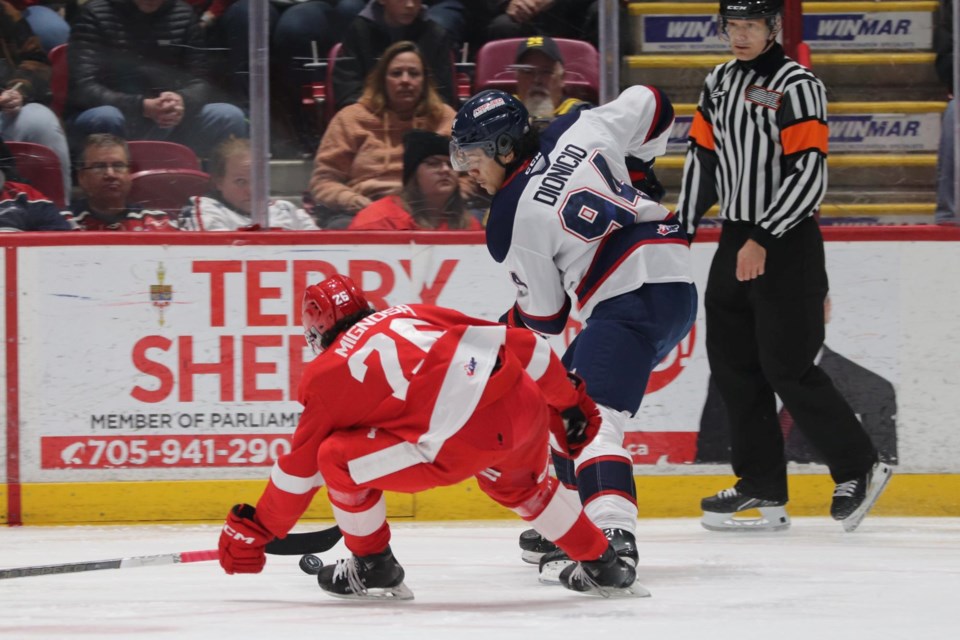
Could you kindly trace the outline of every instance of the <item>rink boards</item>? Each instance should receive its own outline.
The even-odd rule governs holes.
[[[2,297],[0,358],[4,395],[0,412],[7,430],[0,444],[0,522],[27,523],[218,520],[235,501],[256,501],[275,458],[287,451],[300,408],[295,396],[299,372],[309,357],[299,324],[299,300],[305,285],[338,271],[355,277],[377,306],[409,302],[437,303],[488,319],[497,319],[513,301],[514,289],[506,271],[489,257],[481,233],[323,233],[239,234],[6,234],[0,236]],[[878,512],[901,515],[960,515],[960,440],[955,417],[960,411],[956,380],[960,357],[955,337],[960,308],[955,275],[960,272],[959,231],[940,228],[825,229],[832,309],[825,345],[887,385],[896,401],[883,427],[898,462],[896,478],[879,506]],[[635,463],[641,517],[696,515],[700,498],[729,485],[728,465],[698,463],[697,437],[703,418],[709,372],[705,355],[702,292],[717,236],[705,229],[691,249],[702,305],[695,329],[658,368],[625,441]],[[415,496],[389,495],[390,515],[423,519],[506,517],[510,515],[483,497],[473,481]],[[820,464],[791,464],[791,513],[823,514],[833,485]],[[561,352],[580,328],[575,318],[551,344]],[[330,518],[326,501],[317,498],[308,516]]]

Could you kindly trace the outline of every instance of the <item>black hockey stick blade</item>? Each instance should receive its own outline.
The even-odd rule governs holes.
[[[277,538],[266,545],[265,552],[274,555],[300,555],[321,553],[329,550],[335,546],[343,536],[337,525],[323,530],[301,533],[292,533],[283,538]]]

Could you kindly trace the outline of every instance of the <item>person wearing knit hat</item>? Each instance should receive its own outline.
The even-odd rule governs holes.
[[[403,187],[400,193],[379,199],[358,212],[347,228],[351,230],[478,230],[482,228],[478,220],[467,211],[460,188],[458,175],[450,166],[449,149],[450,138],[427,130],[413,129],[403,135]]]

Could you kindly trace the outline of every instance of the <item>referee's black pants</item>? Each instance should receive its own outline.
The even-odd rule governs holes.
[[[750,224],[725,222],[711,267],[705,297],[708,360],[713,377],[726,405],[731,433],[731,460],[739,491],[754,497],[776,500],[788,499],[784,446],[774,393],[778,395],[808,440],[821,452],[836,484],[865,475],[877,458],[876,450],[855,415],[828,377],[814,362],[824,340],[824,301],[828,290],[823,241],[817,221],[810,217],[777,240],[767,250],[764,276],[743,283],[736,279],[737,254],[754,229]]]

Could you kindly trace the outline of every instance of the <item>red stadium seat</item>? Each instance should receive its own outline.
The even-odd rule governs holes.
[[[201,170],[200,161],[195,152],[187,146],[181,144],[163,141],[145,140],[133,140],[128,142],[132,172],[139,172],[157,169],[180,169]]]
[[[49,198],[61,209],[65,209],[65,197],[62,168],[58,157],[54,151],[45,145],[26,142],[7,141],[6,145],[13,155],[18,173],[28,183]]]
[[[55,47],[48,52],[48,58],[50,62],[52,71],[51,70],[50,86],[52,97],[51,108],[58,116],[62,116],[66,100],[68,81],[67,50],[67,44],[62,44]]]
[[[209,175],[202,171],[190,169],[155,169],[133,173],[131,177],[132,185],[128,200],[149,209],[162,210],[174,217],[178,215],[181,209],[189,204],[189,197],[200,196],[207,192],[209,185]]]
[[[320,62],[315,66],[320,67],[324,80],[307,84],[302,87],[302,106],[314,108],[317,112],[318,130],[321,135],[337,110],[333,93],[333,70],[336,58],[342,45],[337,42],[329,51],[325,61]]]
[[[599,54],[592,44],[578,40],[555,38],[556,43],[564,59],[565,79],[565,91],[567,95],[596,103],[599,99]],[[487,42],[477,51],[474,81],[474,93],[487,89],[498,89],[513,93],[516,87],[516,72],[508,67],[514,64],[518,45],[526,38],[512,38]]]

